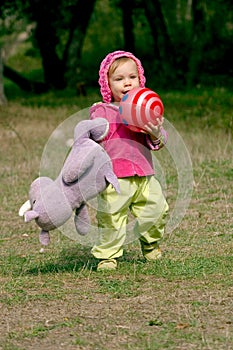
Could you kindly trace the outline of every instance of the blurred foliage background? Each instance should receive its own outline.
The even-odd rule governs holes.
[[[5,102],[4,87],[10,80],[22,90],[32,92],[36,94],[54,90],[72,89],[82,95],[86,95],[89,89],[98,89],[98,71],[100,63],[106,54],[114,50],[123,49],[132,52],[142,60],[147,78],[147,86],[151,88],[174,89],[187,89],[197,86],[218,86],[232,87],[232,40],[233,36],[232,5],[231,0],[169,0],[165,1],[157,0],[48,0],[8,0],[0,2],[0,101]]]

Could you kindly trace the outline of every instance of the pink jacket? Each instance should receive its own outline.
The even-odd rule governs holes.
[[[90,119],[101,117],[107,119],[109,123],[109,131],[106,137],[101,142],[101,144],[109,155],[112,161],[114,172],[118,178],[129,177],[137,175],[140,176],[144,176],[153,175],[154,173],[151,150],[157,150],[161,148],[161,146],[151,141],[149,135],[142,133],[133,132],[122,123],[119,116],[118,108],[116,105],[103,103],[97,103],[90,108]],[[162,132],[166,143],[167,134],[163,128]]]

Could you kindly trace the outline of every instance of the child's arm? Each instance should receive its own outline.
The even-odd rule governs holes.
[[[144,125],[144,128],[147,132],[147,136],[148,134],[147,140],[148,144],[152,150],[158,150],[162,148],[166,143],[168,138],[168,135],[166,131],[163,127],[162,125],[163,123],[163,117],[162,120],[158,119],[157,120],[158,124],[156,126],[154,125],[150,122],[147,123],[149,124]]]
[[[152,138],[148,133],[147,138],[147,142],[151,150],[155,151],[159,150],[166,144],[168,137],[168,135],[165,129],[163,127],[160,129],[160,133],[159,138],[156,139],[152,139]]]

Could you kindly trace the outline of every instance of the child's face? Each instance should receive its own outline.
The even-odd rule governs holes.
[[[118,66],[111,76],[109,76],[109,85],[112,92],[113,100],[115,102],[120,102],[120,101],[124,95],[126,93],[134,88],[139,87],[140,83],[139,82],[138,70],[136,64],[133,60],[128,60]]]

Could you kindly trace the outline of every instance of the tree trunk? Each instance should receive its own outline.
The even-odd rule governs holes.
[[[134,26],[133,21],[133,9],[135,5],[135,0],[122,0],[120,4],[122,11],[122,19],[124,35],[124,50],[134,52],[135,50],[135,40],[133,30]]]
[[[44,77],[46,84],[52,88],[59,89],[64,89],[66,85],[64,75],[64,67],[63,63],[57,55],[56,50],[57,40],[56,35],[53,31],[49,24],[38,22],[36,30],[35,36],[38,42],[39,47],[41,54],[44,71]]]
[[[43,93],[49,90],[49,86],[42,82],[35,82],[28,79],[24,77],[20,74],[11,68],[5,65],[3,67],[3,72],[4,76],[12,81],[16,84],[23,90],[29,92],[33,92],[37,94],[42,93]]]
[[[192,0],[187,0],[186,12],[185,17],[187,21],[191,21],[192,17]]]
[[[77,69],[81,56],[81,51],[91,15],[92,15],[96,0],[77,0],[67,4],[67,8],[61,7],[65,5],[58,0],[53,0],[49,1],[43,0],[30,0],[31,8],[33,14],[33,18],[37,24],[35,32],[35,36],[41,53],[45,81],[48,86],[57,89],[62,89],[66,87],[68,79],[74,80],[74,73]],[[63,19],[63,15],[70,19],[68,24],[66,23],[69,34],[65,46],[61,43],[61,39],[58,35],[60,27],[62,27],[61,22]],[[65,49],[60,53],[60,57],[58,56],[57,51],[58,44]],[[70,76],[66,73],[68,69],[72,70],[72,74]]]
[[[4,89],[3,76],[3,66],[2,59],[1,48],[0,51],[0,105],[6,104],[7,102],[7,100],[4,93]]]
[[[198,81],[199,72],[202,58],[202,54],[206,39],[206,33],[205,16],[203,6],[203,1],[193,0],[192,3],[193,28],[192,31],[192,44],[189,62],[188,61],[189,70],[187,79],[187,83],[189,87],[190,87],[197,83]]]
[[[33,18],[36,21],[35,38],[37,40],[41,55],[42,59],[42,63],[44,71],[44,76],[45,82],[50,88],[61,89],[65,88],[65,76],[64,65],[62,61],[58,56],[56,51],[56,47],[59,42],[56,32],[55,24],[58,18],[57,15],[59,11],[59,2],[54,1],[50,1],[30,0],[31,10],[32,10]]]
[[[83,46],[84,41],[88,27],[89,21],[93,12],[96,0],[77,0],[76,4],[74,4],[70,10],[73,15],[70,22],[69,29],[69,37],[66,43],[65,48],[63,52],[63,56],[62,60],[65,72],[70,69],[72,71],[72,75],[71,80],[73,80],[74,71],[77,71],[81,58],[81,54]]]
[[[169,36],[165,20],[162,12],[162,8],[159,0],[147,0],[142,2],[145,10],[145,14],[149,22],[154,42],[155,57],[163,69],[163,74],[166,80],[170,79],[169,80],[170,83],[176,80],[176,58],[175,49]]]

